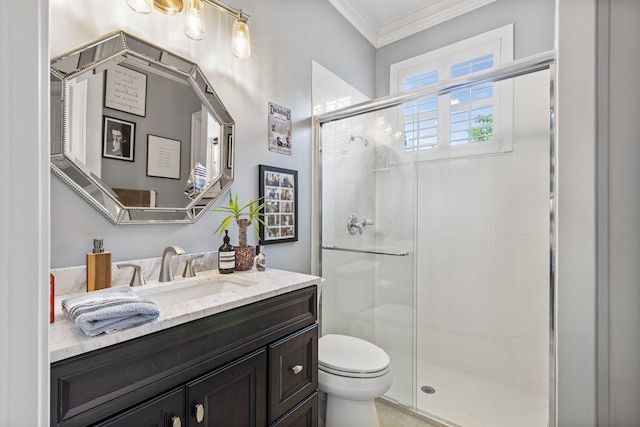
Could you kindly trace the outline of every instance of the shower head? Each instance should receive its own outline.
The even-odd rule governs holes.
[[[351,135],[349,142],[352,142],[356,140],[356,139],[360,139],[363,143],[365,147],[369,144],[369,141],[365,138],[361,136],[357,135]]]

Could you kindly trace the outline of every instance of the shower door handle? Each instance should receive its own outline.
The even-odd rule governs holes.
[[[406,251],[392,251],[370,250],[364,250],[347,248],[343,248],[335,246],[322,246],[322,249],[329,250],[343,251],[350,252],[362,253],[371,254],[381,255],[400,256],[408,256],[410,252]]]

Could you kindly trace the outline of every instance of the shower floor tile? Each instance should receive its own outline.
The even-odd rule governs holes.
[[[434,394],[427,394],[418,390],[417,406],[420,411],[445,420],[455,425],[465,427],[546,427],[548,422],[548,399],[542,396],[524,391],[518,388],[490,381],[486,379],[452,370],[441,366],[421,361],[418,365],[418,388],[427,385],[432,387],[436,390]]]

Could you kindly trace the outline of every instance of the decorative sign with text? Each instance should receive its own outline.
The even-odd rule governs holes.
[[[272,103],[267,104],[269,109],[268,118],[268,147],[270,151],[290,155],[292,148],[292,140],[291,142],[292,129],[291,110]]]
[[[116,66],[108,69],[106,77],[105,92],[105,107],[144,117],[146,114],[146,87],[147,75],[122,66]]]

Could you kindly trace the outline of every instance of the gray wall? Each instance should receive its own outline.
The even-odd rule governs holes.
[[[608,51],[600,51],[600,57],[604,60],[609,53],[608,80],[604,83],[608,89],[609,100],[600,99],[599,105],[605,108],[600,119],[608,118],[607,134],[609,156],[608,169],[608,224],[602,224],[609,230],[608,263],[608,283],[601,282],[598,286],[608,285],[609,300],[607,310],[602,305],[605,301],[600,301],[599,312],[609,313],[609,344],[611,423],[599,425],[637,426],[640,420],[640,334],[638,330],[640,326],[640,232],[639,224],[640,212],[640,193],[637,186],[640,181],[640,147],[638,135],[638,127],[640,88],[637,71],[640,66],[638,43],[640,39],[640,2],[633,0],[612,0],[599,2],[604,6],[611,5],[609,24],[610,31]],[[601,205],[607,202],[606,197],[601,197]],[[610,104],[606,110],[605,100]]]
[[[514,23],[514,58],[517,59],[554,49],[554,22],[555,0],[499,0],[486,6],[403,39],[378,49],[376,60],[376,96],[383,96],[389,94],[389,68],[392,64],[511,23]]]
[[[596,318],[596,211],[596,135],[595,131],[596,107],[595,80],[596,56],[595,33],[596,15],[595,0],[561,0],[558,11],[558,39],[556,132],[557,230],[556,300],[557,306],[556,332],[557,336],[557,377],[558,427],[588,427],[597,425],[596,402],[595,330]]]
[[[155,12],[149,15],[132,13],[124,1],[110,2],[91,0],[79,3],[65,0],[52,0],[50,5],[51,27],[50,35],[51,55],[59,53],[118,28],[128,31],[198,63],[237,124],[235,182],[231,191],[245,201],[258,196],[258,164],[265,164],[299,171],[299,242],[265,246],[268,266],[309,273],[311,269],[311,90],[311,62],[316,60],[369,96],[374,94],[375,50],[326,0],[303,1],[281,0],[262,2],[239,0],[232,5],[246,11],[251,17],[249,21],[252,35],[252,56],[245,61],[234,58],[229,51],[229,35],[233,19],[207,7],[208,33],[203,41],[192,41],[183,35],[180,15],[172,17]],[[223,215],[208,211],[195,225],[114,226],[56,177],[51,178],[51,268],[82,265],[94,237],[104,237],[106,250],[113,252],[114,261],[160,256],[164,247],[170,244],[178,244],[188,252],[215,250],[221,245],[221,238],[213,234]],[[291,109],[293,116],[293,147],[291,156],[269,152],[267,145],[267,107],[269,101]],[[232,242],[237,242],[237,227],[231,227]],[[249,235],[250,244],[256,244],[255,236]]]
[[[0,159],[0,198],[3,202],[0,212],[0,353],[0,426],[47,426],[49,417],[49,354],[48,349],[49,287],[48,283],[49,263],[49,186],[48,155],[49,125],[47,37],[48,25],[48,0],[31,0],[15,4],[0,2],[0,55],[4,64],[0,67],[0,85],[2,92],[0,99],[0,141],[5,152]]]

